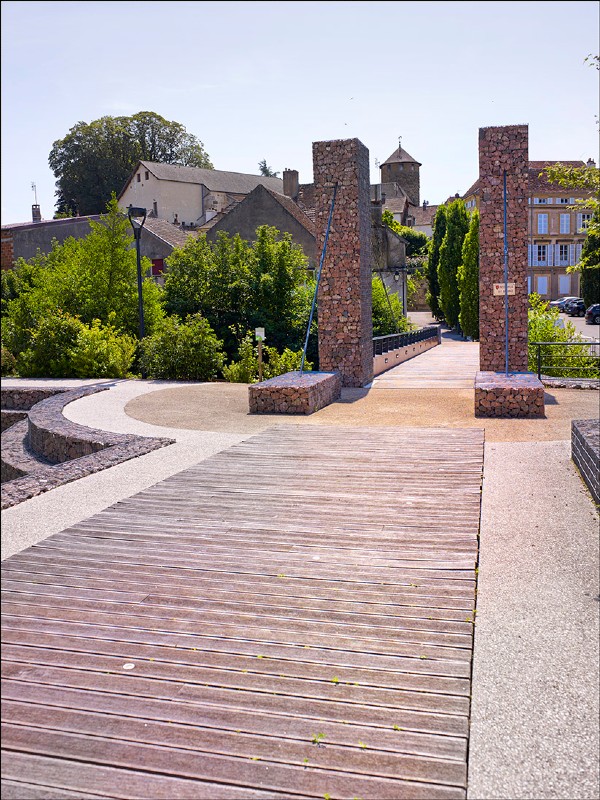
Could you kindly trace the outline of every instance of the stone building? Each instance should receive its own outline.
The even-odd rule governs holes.
[[[579,272],[568,273],[567,268],[579,262],[588,224],[592,214],[591,209],[571,207],[576,199],[588,196],[580,190],[566,189],[550,183],[542,172],[545,167],[554,166],[557,161],[528,161],[529,186],[526,210],[527,216],[527,240],[528,262],[527,281],[529,293],[535,292],[548,301],[567,296],[579,296]],[[480,189],[478,180],[463,196],[468,210],[480,207]],[[562,165],[580,168],[586,166],[596,168],[595,162],[590,158],[587,163],[580,161],[561,161]]]

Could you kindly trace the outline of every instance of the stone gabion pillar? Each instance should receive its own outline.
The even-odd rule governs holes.
[[[357,139],[318,142],[313,143],[313,156],[316,214],[316,253],[319,258],[322,250],[333,193],[334,183],[338,184],[335,206],[318,295],[318,329],[320,370],[326,372],[340,372],[343,386],[362,387],[373,379],[371,272],[371,224],[369,154],[368,149]]]
[[[505,316],[504,295],[494,294],[494,284],[504,284],[504,201],[503,174],[506,169],[507,202],[508,282],[514,285],[514,295],[509,294],[509,372],[527,372],[527,322],[528,302],[527,279],[528,193],[528,125],[480,128],[479,135],[480,241],[479,316],[480,342],[480,371],[500,372],[505,370]]]

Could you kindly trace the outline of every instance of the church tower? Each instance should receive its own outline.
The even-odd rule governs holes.
[[[420,169],[421,163],[417,161],[402,148],[400,139],[399,146],[386,161],[380,164],[382,190],[388,197],[397,196],[398,193],[393,184],[398,184],[408,198],[410,203],[415,206],[420,206]]]

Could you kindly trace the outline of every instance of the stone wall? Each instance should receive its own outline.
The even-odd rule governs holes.
[[[509,297],[509,372],[527,372],[527,321],[528,299],[527,285],[528,163],[528,125],[481,128],[479,132],[480,248],[480,370],[485,371],[505,371],[505,315],[504,296],[493,296],[494,283],[504,283],[504,206],[503,175],[506,170],[507,199],[508,282],[515,284],[515,295]]]
[[[369,151],[358,139],[313,142],[313,158],[316,214],[315,220],[317,240],[316,253],[319,258],[322,251],[335,183],[338,186],[332,222],[318,296],[319,365],[324,372],[340,372],[343,386],[361,387],[370,382],[373,376],[371,286],[371,229]]]
[[[1,233],[0,248],[0,267],[2,270],[9,269],[12,267],[15,260],[14,251],[14,247],[12,231],[3,229]]]
[[[291,414],[311,414],[330,404],[340,397],[341,389],[341,377],[339,373],[306,372],[302,374],[296,370],[259,383],[249,386],[249,407],[250,413]]]
[[[573,420],[571,428],[571,449],[572,459],[578,468],[584,481],[588,487],[596,504],[600,504],[600,420],[595,418],[590,420]]]

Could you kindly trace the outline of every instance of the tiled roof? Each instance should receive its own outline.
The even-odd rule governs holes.
[[[414,207],[411,210],[415,221],[414,226],[423,226],[432,225],[436,213],[439,205],[428,205],[425,209],[422,206]]]
[[[287,196],[267,189],[268,193],[278,202],[313,236],[315,236],[315,227],[314,220],[291,199]]]
[[[181,247],[185,245],[190,235],[195,237],[198,235],[197,231],[185,230],[181,229],[180,227],[162,219],[151,217],[147,217],[144,227],[150,233],[173,247]]]
[[[405,208],[408,199],[404,196],[400,197],[386,197],[385,202],[382,207],[394,213],[403,212]]]
[[[545,192],[566,193],[570,190],[556,185],[549,182],[544,174],[541,178],[540,173],[547,167],[558,165],[579,168],[586,166],[584,161],[549,161],[529,161],[528,167],[529,175],[529,189],[530,193],[537,192]],[[479,179],[464,193],[463,198],[479,194]]]
[[[39,228],[46,225],[50,225],[58,227],[71,224],[75,221],[99,221],[102,217],[99,215],[88,215],[82,216],[53,219],[43,219],[37,222],[31,221],[19,223],[8,223],[1,226],[2,230],[14,229],[18,228],[22,229],[29,228]]]
[[[392,154],[383,164],[402,163],[412,162],[421,165],[421,163],[417,161],[409,154],[403,149],[399,146]]]
[[[184,166],[144,161],[139,163],[158,179],[171,181],[204,185],[209,191],[222,192],[234,194],[247,194],[259,185],[279,192],[283,191],[283,179],[241,173]]]

